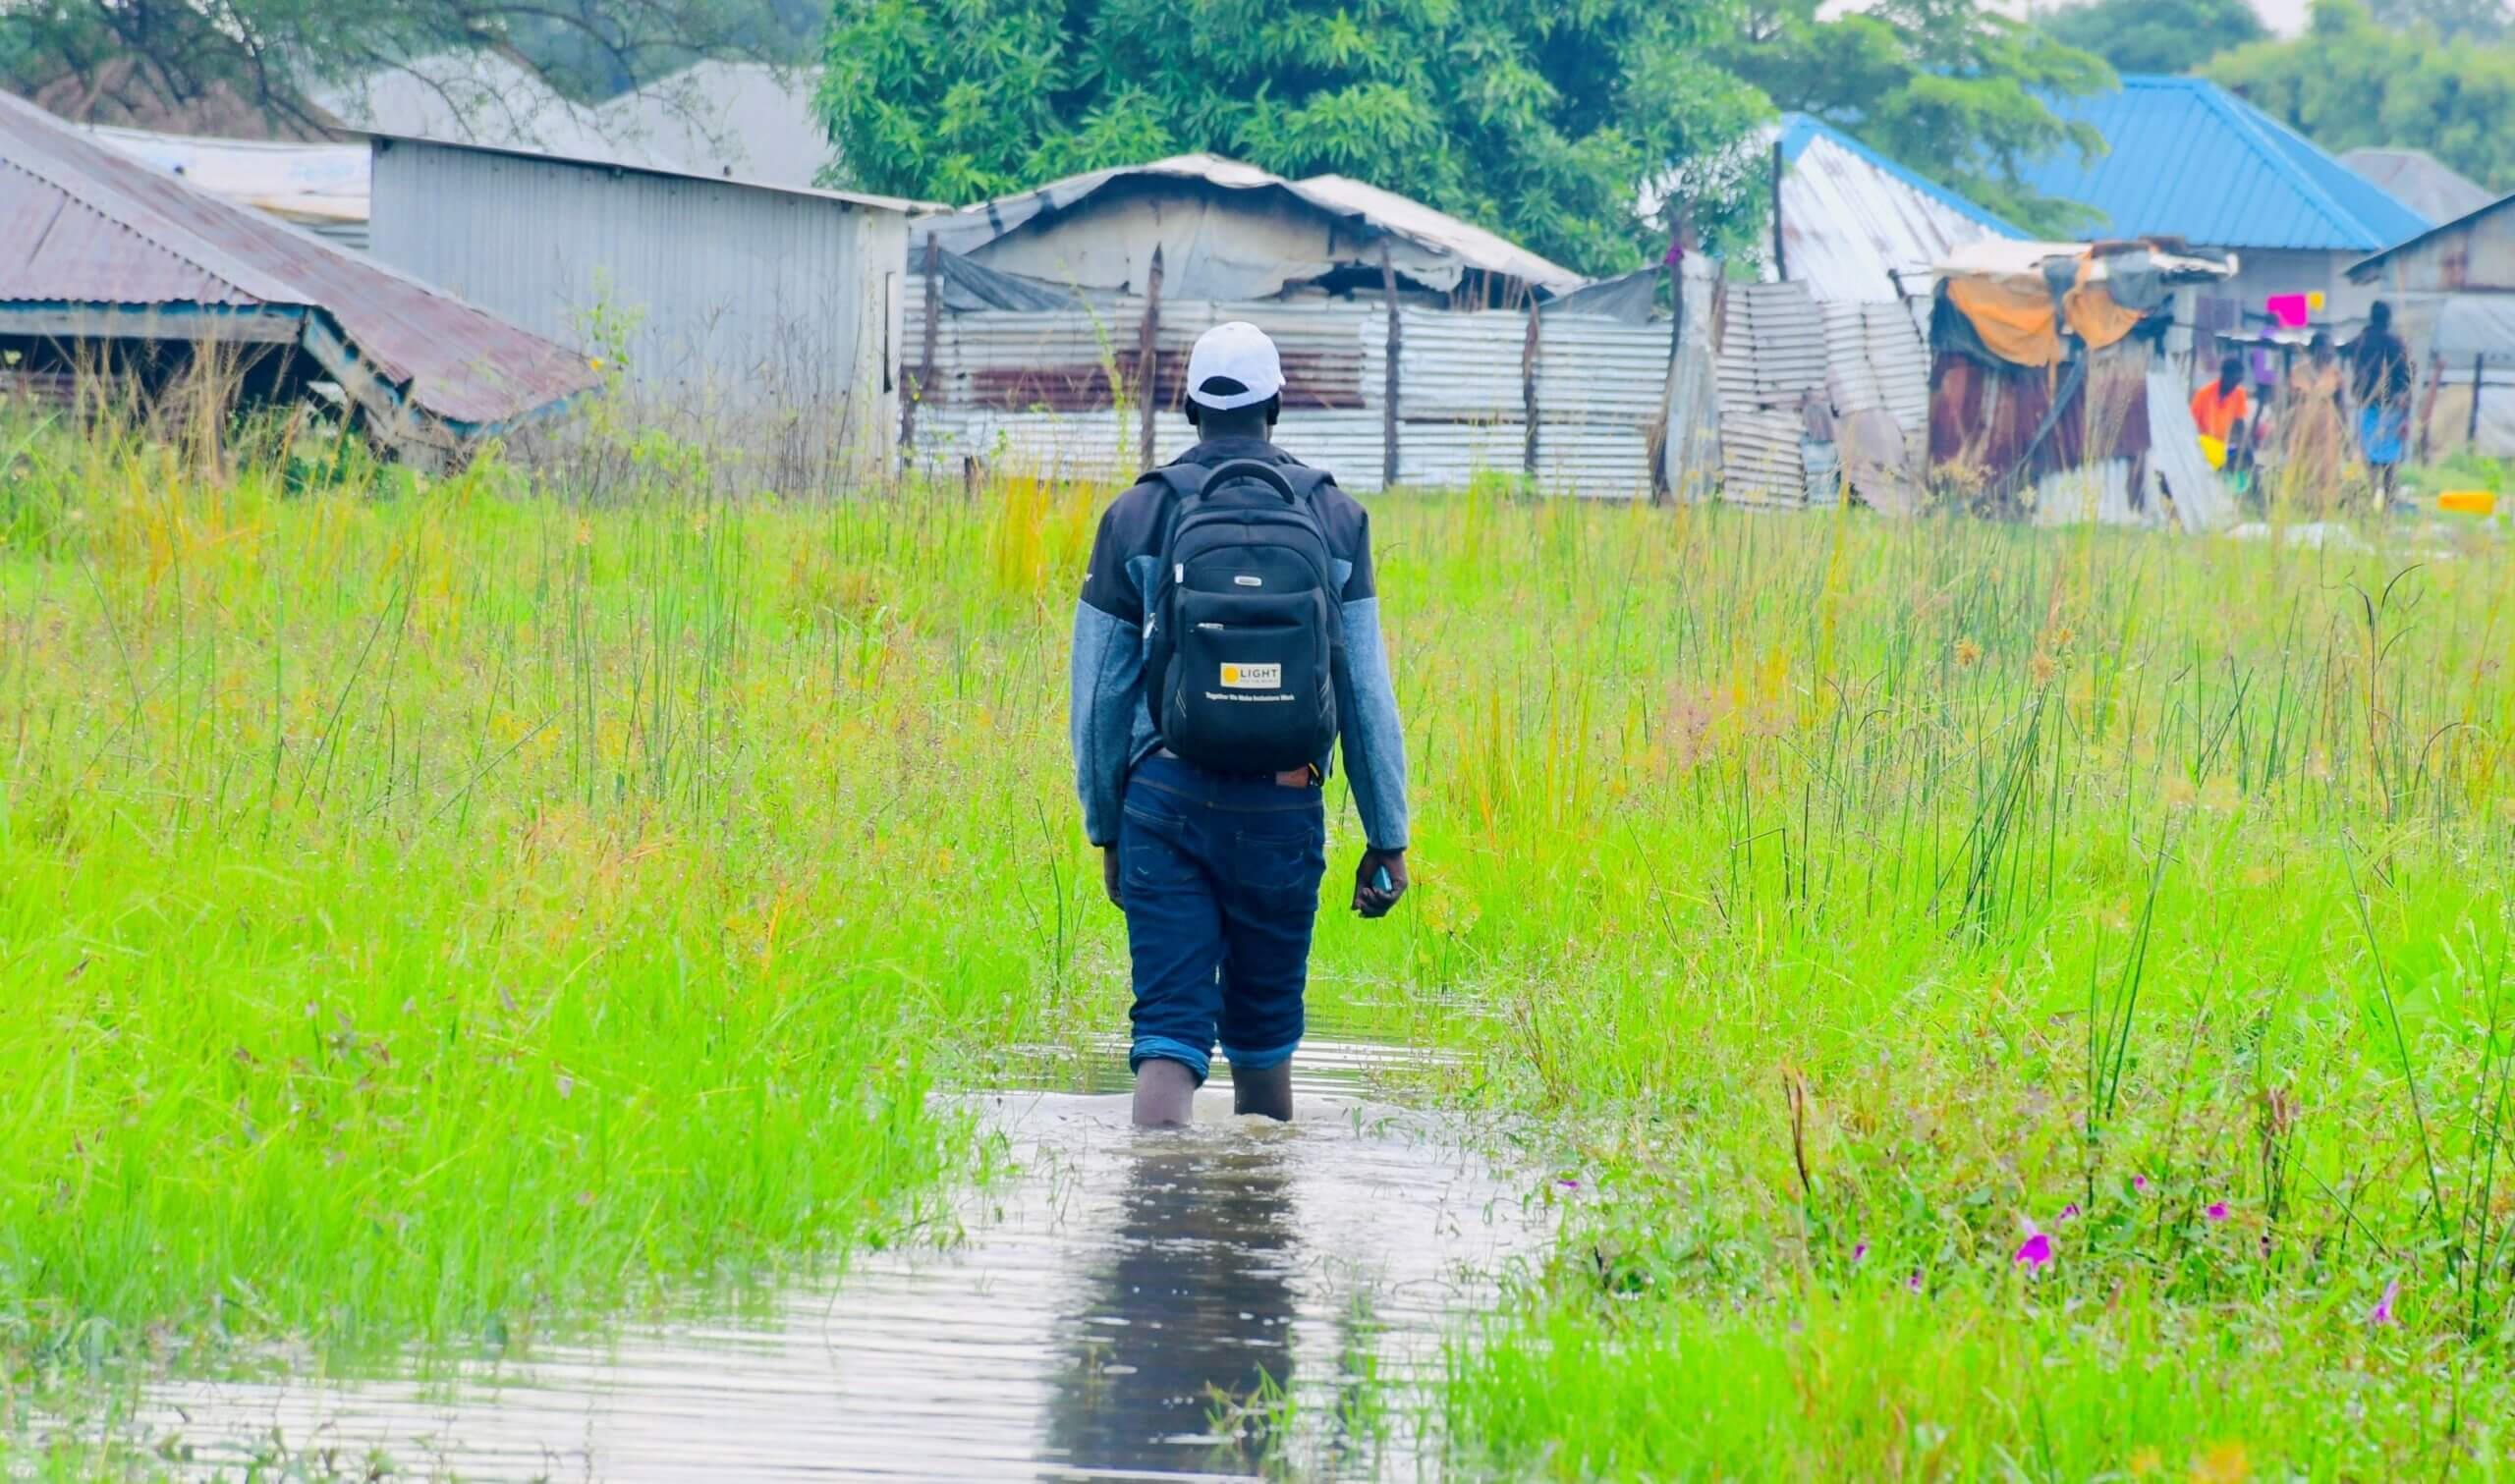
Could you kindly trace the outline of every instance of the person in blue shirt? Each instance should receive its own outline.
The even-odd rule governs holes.
[[[1217,1045],[1231,1064],[1236,1112],[1291,1118],[1291,1061],[1303,1035],[1307,967],[1325,858],[1324,784],[1331,758],[1281,774],[1221,774],[1189,763],[1166,748],[1145,698],[1152,599],[1174,495],[1166,481],[1148,476],[1122,494],[1101,518],[1077,613],[1072,651],[1070,731],[1086,833],[1102,853],[1104,889],[1127,917],[1134,994],[1131,1052],[1137,1125],[1185,1124]],[[1190,357],[1186,411],[1200,437],[1175,463],[1209,467],[1250,459],[1299,472],[1331,555],[1342,639],[1334,682],[1341,749],[1366,841],[1350,904],[1363,917],[1382,917],[1407,891],[1408,815],[1403,739],[1381,632],[1367,513],[1359,503],[1272,443],[1284,382],[1277,349],[1256,326],[1233,321],[1202,336]]]

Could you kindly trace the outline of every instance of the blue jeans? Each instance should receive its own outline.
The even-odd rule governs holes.
[[[1135,994],[1130,1070],[1152,1058],[1179,1062],[1203,1081],[1216,1043],[1236,1068],[1255,1072],[1277,1066],[1293,1056],[1303,1034],[1307,963],[1325,862],[1323,797],[1316,786],[1289,787],[1270,778],[1217,775],[1158,754],[1138,764],[1126,788],[1119,848]]]

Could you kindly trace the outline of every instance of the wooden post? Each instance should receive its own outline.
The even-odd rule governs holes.
[[[1163,249],[1156,244],[1149,265],[1146,288],[1146,304],[1141,328],[1138,358],[1139,394],[1142,398],[1139,468],[1148,469],[1154,467],[1156,393],[1158,382],[1158,327],[1163,269]]]
[[[2467,430],[2467,445],[2476,448],[2480,419],[2483,380],[2485,369],[2485,354],[2475,354],[2473,361],[2471,404],[2469,411]]]
[[[2427,382],[2421,404],[2417,441],[2417,461],[2423,465],[2429,462],[2431,439],[2432,414],[2441,382],[2442,370],[2441,355],[2431,351]]]
[[[941,311],[939,276],[939,243],[930,235],[926,242],[922,267],[923,297],[922,348],[919,372],[902,401],[900,442],[904,461],[914,450],[917,413],[921,403],[933,383],[937,356],[939,315]]]
[[[1782,205],[1782,186],[1785,164],[1782,142],[1777,137],[1771,148],[1769,189],[1770,196],[1772,257],[1776,281],[1787,281]]]
[[[1671,495],[1668,465],[1676,429],[1668,415],[1673,410],[1673,395],[1679,373],[1685,319],[1684,248],[1682,220],[1671,227],[1671,243],[1667,255],[1672,304],[1672,319],[1667,371],[1663,388],[1661,444],[1658,456],[1650,464],[1651,493],[1653,504],[1663,502]]]
[[[1522,361],[1525,431],[1524,470],[1533,480],[1537,473],[1539,449],[1539,433],[1537,380],[1540,349],[1540,312],[1532,285]]]
[[[1383,429],[1383,491],[1397,484],[1400,473],[1400,375],[1402,333],[1396,281],[1387,241],[1383,238],[1378,255],[1386,310],[1385,370]]]

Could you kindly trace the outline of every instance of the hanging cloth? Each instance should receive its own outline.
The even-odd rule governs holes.
[[[2062,352],[2053,301],[2040,278],[2032,274],[1999,277],[1970,276],[1951,279],[1947,284],[1947,299],[1971,323],[1986,349],[2005,361],[2024,366],[2050,367],[2060,363]]]
[[[2096,261],[2093,252],[2081,258],[2073,286],[2063,295],[2063,308],[2071,328],[2092,351],[2112,346],[2130,334],[2145,315],[2116,302],[2107,281],[2091,277]]]

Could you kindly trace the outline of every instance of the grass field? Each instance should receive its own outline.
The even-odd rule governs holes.
[[[1387,924],[1322,921],[1315,1001],[1375,1037],[1459,1051],[1473,1075],[1413,1091],[1552,1129],[1569,1217],[1555,1261],[1460,1339],[1442,1399],[1462,1473],[1576,1477],[2352,1477],[2492,1474],[2510,1461],[2515,1204],[2508,882],[2515,863],[2515,575],[2498,545],[2358,556],[2253,543],[1517,501],[1487,493],[1375,501],[1374,526],[1417,789],[1416,893]],[[632,1305],[726,1290],[914,1228],[979,1153],[927,1094],[996,1078],[1016,1047],[1075,1041],[1123,1023],[1123,943],[1075,821],[1063,738],[1066,626],[1099,492],[1029,481],[806,506],[723,484],[671,449],[640,448],[599,490],[535,489],[495,462],[437,485],[332,475],[265,450],[213,469],[171,451],[47,432],[0,435],[0,1346],[19,1428],[39,1397],[132,1364],[193,1366],[269,1340],[322,1351],[518,1343]],[[1361,843],[1336,790],[1331,883]]]

